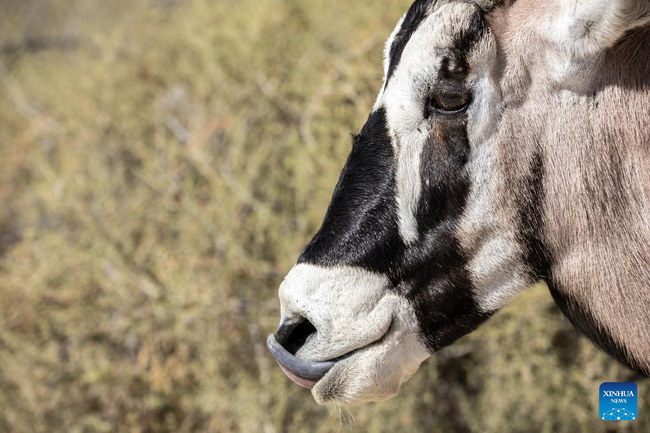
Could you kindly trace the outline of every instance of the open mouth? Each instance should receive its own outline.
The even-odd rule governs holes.
[[[318,362],[301,359],[293,355],[278,342],[274,334],[270,334],[267,339],[267,347],[275,358],[283,371],[290,379],[299,385],[310,389],[314,386],[316,382],[322,378],[341,358],[329,361]]]
[[[283,346],[278,340],[274,334],[270,334],[267,338],[267,346],[285,374],[295,383],[306,388],[310,389],[334,367],[337,363],[370,346],[380,344],[389,333],[393,322],[391,321],[385,333],[377,340],[365,346],[358,348],[331,360],[325,361],[311,361],[303,359],[297,357]]]

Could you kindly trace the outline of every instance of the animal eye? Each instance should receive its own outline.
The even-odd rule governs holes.
[[[443,112],[457,112],[463,110],[469,105],[470,99],[470,95],[466,93],[446,92],[440,92],[433,95],[431,102],[434,108]]]

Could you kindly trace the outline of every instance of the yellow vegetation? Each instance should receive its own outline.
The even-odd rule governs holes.
[[[349,136],[363,125],[381,81],[381,46],[410,1],[330,0],[0,0],[0,398],[0,432],[111,432],[116,431],[231,432],[433,431],[446,432],[604,432],[610,425],[598,420],[598,387],[602,381],[637,379],[642,400],[650,388],[581,339],[559,313],[543,286],[531,290],[479,331],[431,358],[393,401],[338,411],[317,406],[307,391],[290,384],[264,349],[264,338],[279,322],[277,286],[320,223],[351,142]],[[639,420],[619,431],[650,431],[647,396]]]

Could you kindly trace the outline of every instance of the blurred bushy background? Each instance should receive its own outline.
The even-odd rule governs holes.
[[[288,382],[265,350],[264,338],[280,320],[276,289],[300,251],[318,227],[350,145],[350,135],[362,126],[380,85],[382,45],[410,0],[389,0],[0,0],[0,432],[331,432],[335,431],[562,432],[650,431],[650,415],[643,412],[635,423],[606,423],[598,420],[598,386],[602,381],[637,380],[646,413],[650,387],[578,337],[554,305],[545,287],[533,288],[476,333],[431,358],[393,401],[344,410],[317,406],[308,392]]]

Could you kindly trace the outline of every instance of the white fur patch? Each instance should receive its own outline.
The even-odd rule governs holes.
[[[449,4],[441,7],[422,22],[405,47],[398,65],[390,82],[385,84],[385,88],[378,99],[376,107],[383,105],[386,109],[388,126],[396,157],[396,170],[398,221],[400,234],[405,243],[414,243],[418,238],[418,229],[416,217],[422,190],[420,167],[421,155],[430,133],[431,124],[424,116],[424,100],[426,84],[432,84],[440,66],[440,57],[439,50],[452,46],[457,29],[467,24],[474,11],[470,4]]]
[[[572,57],[584,58],[595,55],[613,46],[622,36],[626,31],[650,22],[650,6],[646,0],[556,0],[554,8],[559,8],[559,12],[553,11],[551,23],[545,26],[545,32],[556,45],[559,50],[568,54]]]
[[[298,315],[305,317],[315,326],[318,332],[311,337],[296,355],[306,359],[324,361],[343,355],[353,350],[371,343],[382,337],[392,322],[393,312],[387,296],[389,283],[386,277],[353,267],[343,267],[325,268],[299,263],[288,275],[280,288],[281,311],[283,320]]]
[[[414,375],[422,362],[431,355],[420,340],[417,322],[411,306],[405,299],[396,299],[395,306],[397,314],[390,332],[379,344],[370,346],[335,365],[312,390],[315,399],[320,405],[334,402],[357,403],[385,400],[397,395],[401,385]]]
[[[386,82],[390,65],[390,54],[391,48],[396,37],[403,24],[406,14],[404,14],[398,22],[396,26],[386,42],[384,47],[383,56],[383,84],[374,104],[372,111],[376,111],[380,107],[380,103],[382,100],[384,92],[386,86]]]
[[[505,188],[505,180],[499,177],[496,167],[499,159],[497,139],[491,138],[473,148],[469,163],[469,171],[472,175],[471,187],[466,210],[460,221],[459,230],[464,249],[472,256],[468,267],[474,287],[474,298],[480,310],[484,312],[494,312],[504,307],[528,286],[525,269],[521,259],[522,252],[513,230],[516,226],[506,220],[497,207],[504,205],[497,202],[498,191]]]
[[[495,234],[484,242],[479,250],[470,263],[469,267],[475,287],[475,300],[480,310],[484,312],[492,312],[500,310],[508,304],[530,284],[525,269],[521,263],[521,257],[516,239],[507,233]]]
[[[430,354],[420,339],[418,323],[414,311],[407,301],[389,289],[390,285],[385,277],[356,267],[342,266],[327,268],[304,264],[299,264],[294,267],[281,286],[280,293],[283,320],[300,315],[310,320],[317,330],[296,355],[304,359],[323,361],[347,354],[356,349],[360,350],[334,367],[312,390],[317,402],[379,400],[395,394],[401,384],[411,376]],[[331,390],[336,385],[336,393]]]

